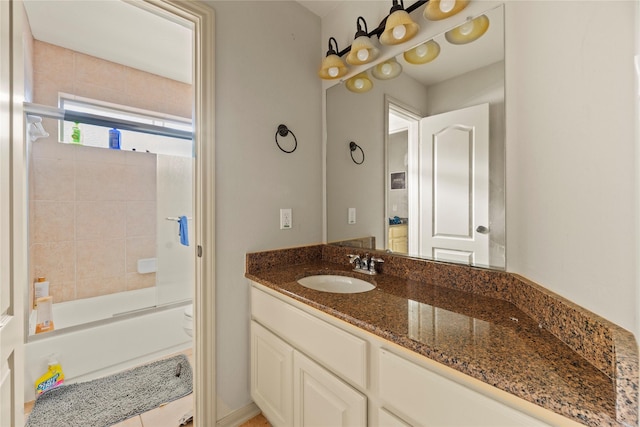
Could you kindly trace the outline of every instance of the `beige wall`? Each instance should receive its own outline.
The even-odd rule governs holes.
[[[216,317],[217,321],[216,342],[218,417],[222,418],[250,403],[249,384],[249,327],[250,311],[248,282],[244,276],[246,252],[316,243],[322,241],[322,170],[321,83],[316,74],[320,61],[316,49],[320,34],[320,19],[294,1],[235,1],[205,1],[215,10],[216,114]],[[297,136],[298,149],[290,154],[283,153],[276,146],[274,137],[279,123],[285,123]],[[279,230],[279,208],[292,208],[293,227],[288,230]],[[242,31],[238,31],[238,23],[242,23]]]
[[[35,277],[44,276],[50,281],[50,291],[55,303],[146,287],[155,286],[155,273],[137,274],[137,259],[156,257],[156,155],[147,153],[127,152],[57,143],[57,121],[45,119],[43,124],[51,136],[31,143],[29,176],[30,192],[30,261],[31,283]],[[56,106],[60,92],[186,117],[191,117],[192,103],[191,86],[42,42],[34,41],[34,103]]]

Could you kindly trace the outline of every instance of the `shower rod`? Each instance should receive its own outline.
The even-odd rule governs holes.
[[[69,111],[59,108],[26,102],[23,102],[25,114],[33,114],[44,117],[73,122],[77,122],[86,124],[132,131],[143,133],[189,140],[193,140],[193,132],[174,129],[142,123],[129,121],[80,112]]]

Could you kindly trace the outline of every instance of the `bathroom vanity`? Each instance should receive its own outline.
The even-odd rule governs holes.
[[[505,273],[384,255],[383,273],[368,277],[351,271],[346,255],[349,249],[322,245],[247,255],[247,277],[250,281],[252,305],[251,340],[251,391],[253,399],[273,425],[444,426],[570,426],[574,425],[613,426],[637,425],[637,346],[631,334],[573,305],[534,285]],[[320,274],[355,276],[377,286],[369,292],[339,294],[308,289],[297,282],[300,278]],[[575,337],[581,334],[581,350],[568,338],[564,341],[555,336],[556,326],[550,318],[532,316],[511,300],[528,301],[530,310],[539,311],[539,298],[564,324],[564,328]],[[579,332],[575,326],[590,329]]]

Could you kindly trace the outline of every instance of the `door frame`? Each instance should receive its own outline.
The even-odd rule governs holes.
[[[216,425],[216,403],[215,318],[215,140],[215,82],[214,75],[215,69],[214,54],[215,50],[214,13],[212,8],[200,2],[173,0],[143,0],[169,13],[191,22],[193,26],[194,42],[193,62],[194,108],[193,116],[196,153],[195,166],[195,226],[196,254],[194,300],[194,344],[195,348],[194,425],[202,427]]]
[[[420,141],[419,122],[424,116],[420,111],[388,95],[385,95],[384,142],[384,158],[389,160],[389,116],[392,112],[411,123],[408,129],[408,172],[406,177],[408,196],[408,216],[409,220],[408,231],[408,255],[417,255],[418,237],[420,233],[418,217],[420,207],[419,190],[419,145]],[[385,249],[388,249],[389,221],[390,214],[389,209],[390,170],[388,160],[385,160],[384,205],[384,227]]]
[[[194,307],[195,380],[194,425],[202,427],[216,425],[216,402],[215,341],[215,167],[214,50],[214,10],[204,3],[178,0],[123,0],[136,5],[162,11],[169,17],[174,16],[192,23],[193,27],[194,67],[194,136],[197,155],[195,161],[195,234],[197,256],[195,264]],[[13,420],[23,419],[23,344],[27,332],[25,327],[22,286],[26,286],[28,273],[27,208],[27,156],[24,135],[23,102],[24,98],[23,15],[23,0],[11,0],[0,4],[0,27],[3,45],[7,41],[11,49],[7,56],[10,73],[2,75],[2,84],[7,83],[7,93],[2,95],[2,119],[10,124],[2,130],[0,145],[1,162],[10,167],[9,173],[0,172],[9,179],[8,185],[0,187],[0,199],[9,201],[9,206],[4,207],[0,219],[2,266],[2,280],[8,279],[11,286],[12,318],[23,331],[22,340],[16,347],[12,357],[14,364],[11,368],[18,379],[12,383],[13,405]]]

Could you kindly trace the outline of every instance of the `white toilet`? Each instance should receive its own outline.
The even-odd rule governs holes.
[[[188,335],[192,337],[193,335],[193,304],[191,304],[185,307],[183,318],[183,328]]]

